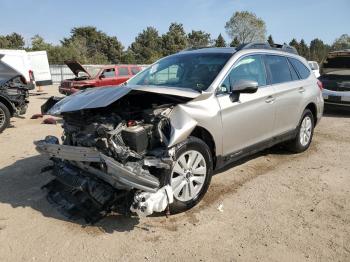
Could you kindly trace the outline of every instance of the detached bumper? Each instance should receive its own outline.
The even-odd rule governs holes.
[[[75,166],[88,173],[95,178],[100,179],[114,187],[116,189],[126,190],[137,189],[152,193],[156,192],[159,188],[160,184],[159,179],[150,174],[147,170],[143,169],[141,164],[128,165],[124,165],[105,155],[93,148],[62,145],[57,144],[58,139],[54,137],[48,137],[44,140],[35,142],[36,149],[39,153],[47,155],[61,161],[68,161],[68,163]],[[98,169],[88,164],[91,163],[101,163],[104,168]]]

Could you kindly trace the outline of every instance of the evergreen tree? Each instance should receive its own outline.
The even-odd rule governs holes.
[[[226,43],[224,38],[223,37],[221,33],[220,33],[218,37],[215,41],[215,47],[226,47]]]
[[[188,34],[188,45],[191,47],[205,47],[210,45],[211,39],[210,34],[200,30],[201,31],[198,31],[192,30],[192,32]]]
[[[187,36],[185,32],[182,24],[175,23],[171,23],[171,24],[167,33],[162,36],[162,43],[163,55],[166,56],[180,51],[186,48],[188,40],[187,41]]]
[[[230,44],[230,47],[237,47],[241,44],[240,43],[237,37],[236,36]]]
[[[143,64],[150,64],[154,62],[162,56],[162,40],[157,31],[154,27],[148,27],[136,37],[134,42],[131,44],[130,49],[134,54],[136,63]]]

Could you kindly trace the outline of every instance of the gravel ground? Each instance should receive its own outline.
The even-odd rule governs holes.
[[[129,218],[116,215],[107,217],[94,226],[87,226],[80,222],[69,221],[54,209],[46,200],[45,193],[39,188],[51,179],[48,174],[40,174],[40,170],[49,163],[47,158],[39,156],[35,150],[32,142],[42,138],[49,134],[59,136],[62,131],[60,125],[42,125],[42,119],[31,120],[30,116],[39,112],[40,105],[51,95],[56,94],[57,87],[44,88],[45,94],[38,96],[32,96],[28,112],[23,119],[13,119],[10,127],[0,137],[0,261],[181,261],[185,260],[200,261],[350,261],[350,114],[341,114],[325,115],[315,132],[313,143],[308,151],[294,156],[280,149],[270,149],[219,172],[213,177],[211,186],[204,199],[199,205],[185,213],[166,217]]]

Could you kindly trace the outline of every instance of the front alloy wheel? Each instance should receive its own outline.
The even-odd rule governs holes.
[[[201,139],[194,137],[189,137],[189,138],[175,147],[174,163],[171,170],[169,170],[162,176],[164,184],[168,184],[172,187],[174,199],[174,201],[170,206],[171,213],[178,213],[189,209],[196,205],[202,198],[208,189],[210,183],[213,170],[213,164],[211,152],[207,144]]]
[[[171,176],[170,184],[172,188],[174,194],[174,198],[180,201],[185,202],[192,200],[199,194],[204,184],[206,176],[207,171],[206,162],[203,155],[199,151],[191,150],[187,151],[180,156],[175,163]]]

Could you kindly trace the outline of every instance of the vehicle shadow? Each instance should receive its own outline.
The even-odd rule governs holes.
[[[324,112],[323,117],[331,117],[346,118],[350,118],[350,110],[342,109],[340,109],[326,108]]]
[[[219,169],[215,170],[213,175],[217,175],[218,174],[226,171],[232,168],[239,166],[259,157],[260,157],[272,154],[273,155],[290,155],[294,153],[284,148],[282,145],[277,145],[272,147],[256,153],[238,160],[226,165],[223,167]]]
[[[89,225],[83,220],[72,220],[64,216],[49,203],[46,198],[46,191],[40,188],[52,179],[52,177],[48,172],[44,173],[40,173],[42,168],[51,164],[49,160],[45,157],[38,155],[31,157],[25,158],[17,161],[11,165],[4,167],[0,169],[0,203],[9,204],[14,208],[29,207],[39,212],[46,217],[49,217],[65,221],[79,225],[82,227],[95,227],[106,233],[132,231],[139,223],[139,217],[129,217],[115,214],[115,215],[108,216],[93,225]]]

